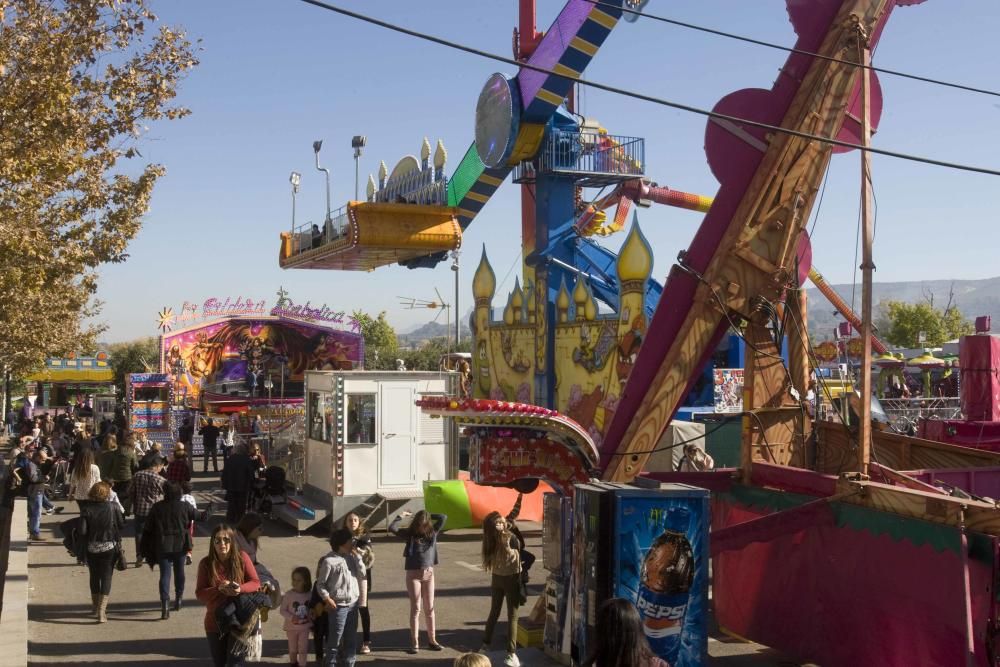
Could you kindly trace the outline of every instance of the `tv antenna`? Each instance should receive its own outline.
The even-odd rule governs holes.
[[[451,334],[450,319],[450,309],[452,305],[444,300],[439,290],[435,286],[434,290],[437,296],[437,300],[428,300],[409,297],[398,296],[401,305],[411,310],[427,308],[428,309],[437,309],[437,313],[432,321],[436,323],[439,319],[442,312],[446,314],[446,352],[450,355]]]

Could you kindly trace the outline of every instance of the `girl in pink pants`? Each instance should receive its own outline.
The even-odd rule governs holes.
[[[410,516],[410,512],[405,512],[394,520],[389,527],[389,531],[407,541],[404,550],[404,567],[406,571],[406,585],[410,601],[410,618],[411,646],[407,653],[416,654],[419,649],[418,633],[421,606],[424,614],[428,639],[428,648],[433,651],[440,651],[444,648],[436,641],[434,609],[434,565],[438,564],[437,538],[447,519],[446,515],[428,513],[425,509],[414,514],[409,526],[404,528],[401,524],[404,516]]]
[[[285,620],[283,628],[288,639],[290,666],[295,667],[305,667],[308,663],[307,655],[309,646],[309,636],[312,625],[308,606],[312,587],[310,570],[305,567],[298,567],[293,570],[291,578],[292,588],[283,595],[280,611]]]

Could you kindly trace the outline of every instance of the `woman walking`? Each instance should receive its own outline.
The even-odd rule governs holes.
[[[83,505],[89,498],[89,494],[93,486],[101,481],[100,468],[95,464],[93,450],[88,446],[79,448],[71,463],[69,479],[69,496],[76,501],[82,512]]]
[[[107,472],[107,479],[112,485],[114,491],[120,499],[125,498],[124,508],[127,517],[131,512],[128,490],[133,476],[138,469],[138,459],[134,446],[134,440],[130,432],[123,435],[121,444],[116,449],[110,450],[109,461],[109,468]],[[115,436],[109,435],[108,440],[113,441]]]
[[[225,524],[219,524],[212,532],[208,555],[199,562],[195,596],[206,605],[204,625],[214,667],[234,667],[244,665],[244,659],[231,656],[232,637],[229,632],[221,632],[215,617],[216,610],[226,602],[243,593],[257,592],[260,585],[255,568],[249,557],[240,551],[235,542],[234,530]]]
[[[594,652],[584,664],[584,667],[670,667],[667,663],[653,654],[643,630],[642,622],[638,612],[632,603],[622,598],[612,598],[605,601],[598,609],[596,627],[601,629],[595,636],[595,645]]]
[[[389,531],[407,541],[404,550],[404,565],[406,572],[406,585],[410,602],[410,623],[411,645],[407,653],[416,654],[419,649],[419,617],[422,603],[428,639],[428,648],[433,651],[440,651],[444,648],[436,641],[434,607],[434,566],[438,564],[437,538],[447,519],[445,514],[430,514],[425,510],[420,510],[415,514],[409,526],[405,528],[400,528],[403,517],[410,516],[411,512],[405,512],[395,518],[389,527]]]
[[[185,568],[187,553],[191,549],[192,541],[189,530],[190,523],[195,519],[196,513],[187,502],[181,500],[182,492],[180,486],[175,482],[168,482],[164,487],[164,499],[157,502],[152,506],[144,526],[140,550],[143,556],[151,566],[155,563],[160,567],[159,594],[161,605],[161,620],[169,619],[169,610],[171,574],[173,572],[175,598],[172,610],[177,611],[181,609],[185,583]]]
[[[521,570],[520,551],[524,546],[510,529],[506,519],[499,512],[493,511],[483,520],[482,565],[484,571],[491,573],[491,606],[486,625],[481,652],[485,653],[490,650],[494,631],[497,623],[502,605],[506,601],[508,626],[507,653],[504,663],[507,667],[517,667],[520,663],[516,653],[516,634],[517,610],[521,603]]]
[[[111,486],[105,482],[98,481],[90,487],[88,500],[80,502],[81,515],[85,522],[87,538],[86,559],[90,577],[90,587],[93,607],[91,612],[96,614],[98,623],[107,622],[106,611],[111,589],[112,579],[119,554],[119,546],[121,542],[121,531],[126,521],[118,506],[110,501],[111,493]]]
[[[371,625],[369,609],[367,602],[372,583],[372,568],[374,560],[374,553],[371,537],[358,514],[352,511],[346,514],[344,518],[344,527],[351,531],[354,538],[354,554],[360,558],[365,567],[366,575],[360,582],[360,591],[358,605],[359,616],[362,628],[362,645],[359,651],[360,654],[371,654]]]

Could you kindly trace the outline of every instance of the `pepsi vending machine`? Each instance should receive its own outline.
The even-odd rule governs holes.
[[[645,489],[619,484],[594,483],[576,486],[574,521],[574,576],[576,624],[574,658],[583,661],[593,649],[597,607],[610,596],[628,599],[636,605],[653,652],[674,667],[692,667],[703,664],[707,654],[709,491],[682,484],[663,484],[657,489]]]

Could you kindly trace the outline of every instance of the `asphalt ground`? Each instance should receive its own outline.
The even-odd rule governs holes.
[[[203,625],[204,609],[194,597],[197,561],[207,553],[209,531],[225,517],[216,476],[195,475],[195,494],[202,508],[210,499],[216,502],[214,514],[207,523],[197,525],[193,565],[188,566],[184,606],[180,612],[172,612],[169,620],[160,620],[157,571],[145,566],[115,573],[106,624],[98,624],[90,614],[89,573],[66,552],[57,533],[58,524],[77,513],[75,502],[55,502],[65,508],[62,514],[43,517],[43,542],[32,543],[29,550],[29,664],[33,666],[75,664],[137,664],[164,667],[177,664],[210,665]],[[446,650],[439,653],[424,650],[409,656],[408,601],[405,591],[401,541],[379,531],[374,538],[376,557],[369,600],[373,632],[373,654],[358,657],[359,664],[448,666],[459,653],[478,649],[489,607],[489,578],[479,567],[480,530],[447,531],[440,540],[440,565],[435,569],[437,637]],[[302,564],[312,571],[328,547],[323,535],[299,534],[281,522],[267,520],[258,558],[286,586],[293,568]],[[713,630],[709,644],[709,664],[731,667],[796,664],[761,646],[733,640]],[[275,610],[263,627],[265,664],[289,664],[281,616]],[[520,524],[530,550],[541,555],[541,532],[538,524]],[[493,664],[501,666],[507,629],[503,613],[494,640]],[[557,665],[538,650],[518,650],[522,665]],[[542,589],[540,559],[530,589],[526,614]],[[127,521],[126,553],[133,557],[132,520]],[[421,630],[421,643],[426,646],[426,634]]]

